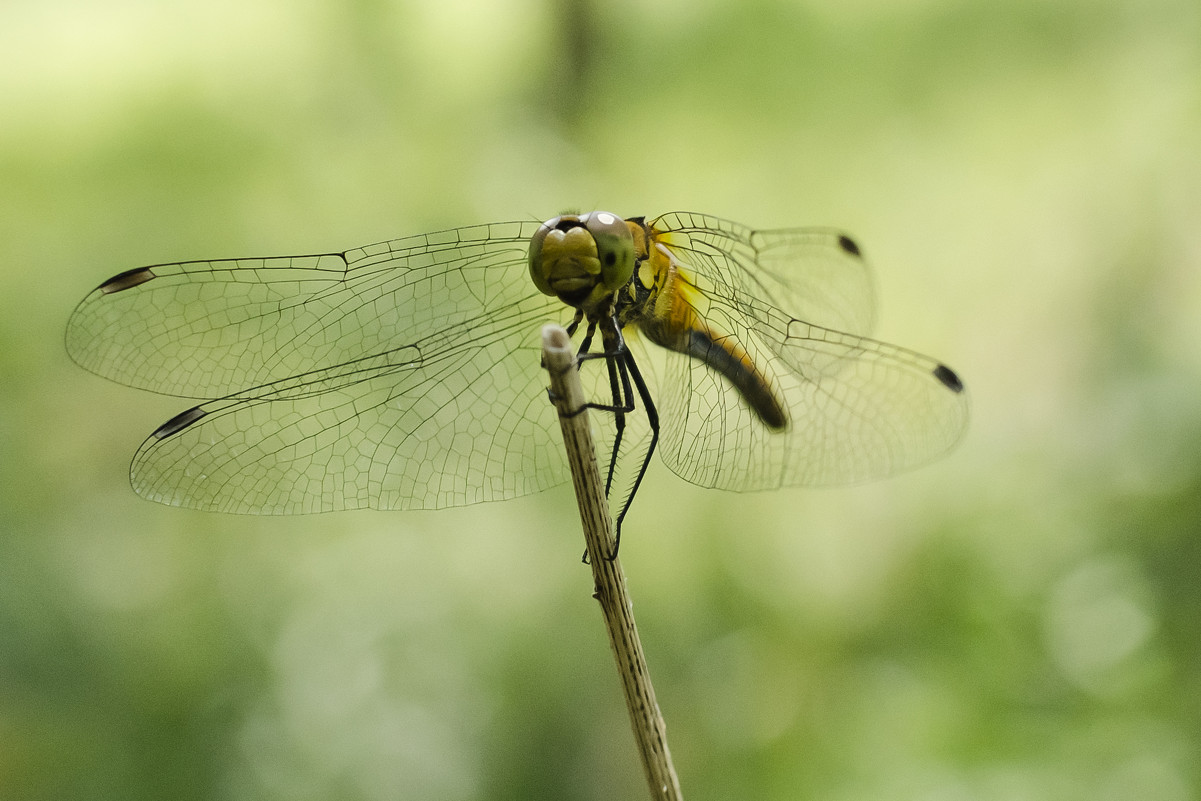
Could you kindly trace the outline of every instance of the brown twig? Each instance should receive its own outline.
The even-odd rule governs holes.
[[[614,545],[613,527],[601,481],[572,344],[565,331],[560,326],[548,325],[542,331],[543,359],[550,376],[551,393],[558,412],[578,503],[595,584],[594,596],[600,603],[619,672],[634,733],[653,799],[657,801],[680,801],[681,795],[666,738],[666,726],[658,707],[643,654],[626,588],[625,577],[618,559],[612,558]]]

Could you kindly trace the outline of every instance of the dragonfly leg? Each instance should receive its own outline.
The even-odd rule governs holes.
[[[566,331],[569,337],[575,336],[574,335],[584,317],[584,311],[577,309],[572,322],[566,327]],[[591,337],[591,333],[588,334],[589,338]]]
[[[612,399],[615,410],[615,436],[605,484],[605,494],[607,499],[610,495],[611,488],[616,462],[624,432],[626,419],[626,403],[618,404],[619,400],[625,399],[629,406],[629,411],[633,411],[632,397],[628,375],[624,365],[619,356],[610,356],[606,361]],[[619,371],[621,375],[621,386],[619,387]]]
[[[613,553],[607,557],[611,561],[616,559],[620,546],[622,524],[639,488],[656,448],[659,437],[660,427],[658,412],[644,379],[630,351],[624,348],[623,342],[622,373],[628,383],[631,376],[644,406],[652,434],[650,443],[631,489],[615,522],[615,539]],[[633,406],[631,396],[630,401]]]
[[[660,423],[657,410],[645,381],[618,327],[614,324],[611,328],[601,329],[608,343],[603,354],[585,354],[586,357],[596,358],[603,355],[607,359],[610,376],[610,385],[614,403],[612,407],[588,402],[584,407],[613,412],[617,415],[616,422],[616,433],[605,487],[606,497],[610,494],[611,486],[625,424],[625,416],[636,408],[635,389],[644,406],[651,431],[651,440],[629,493],[615,521],[615,536],[613,552],[606,557],[611,561],[617,557],[620,546],[622,524],[627,514],[655,451],[659,437]]]
[[[599,353],[586,352],[582,348],[577,361],[599,358],[605,358],[610,387],[611,404],[585,403],[581,409],[588,408],[610,412],[615,415],[615,433],[605,483],[605,496],[609,497],[626,425],[626,415],[634,411],[636,407],[633,388],[627,364],[629,352],[616,321],[612,319],[611,324],[602,328],[602,335],[605,342],[605,348]],[[585,341],[590,339],[593,332],[591,326]],[[616,558],[616,548],[609,558]],[[655,421],[657,435],[657,415]],[[586,552],[583,560],[587,562]]]
[[[586,360],[603,358],[607,361],[613,403],[607,404],[587,401],[578,408],[566,413],[566,417],[573,417],[588,409],[615,413],[617,427],[616,444],[620,444],[620,439],[625,423],[625,415],[631,413],[636,407],[633,397],[633,390],[623,360],[606,353],[585,353],[577,357],[577,368]],[[608,484],[606,484],[606,495],[608,492]],[[554,400],[553,392],[550,397]]]
[[[581,310],[577,310],[573,319],[565,329],[569,338],[573,336],[584,316],[584,314]],[[582,344],[582,350],[586,351],[590,344],[594,329],[594,325],[590,325],[584,341]],[[553,403],[557,398],[552,391],[548,390],[548,396]],[[541,359],[540,366],[545,369],[546,367],[545,359]],[[579,413],[577,409],[572,415]],[[577,361],[579,357],[579,353],[577,353]]]
[[[604,491],[606,498],[610,497],[613,478],[626,424],[626,415],[634,409],[630,380],[622,356],[622,350],[617,353],[589,354],[584,355],[595,357],[601,356],[605,357],[613,405],[585,403],[580,410],[587,408],[608,411],[614,413],[615,431],[605,482]],[[586,550],[581,561],[588,564],[588,555]],[[606,557],[611,561],[616,556],[616,548],[611,556]],[[620,347],[624,348],[624,342]]]
[[[600,357],[605,354],[594,354],[589,352],[596,329],[596,322],[590,322],[588,326],[584,337],[577,352],[576,369],[578,370],[582,362],[587,359]],[[566,331],[569,337],[573,336],[584,317],[583,311],[577,310],[572,322],[567,326]],[[566,417],[574,417],[590,406],[586,405],[565,414]],[[553,403],[558,398],[548,388],[548,396]]]
[[[590,352],[592,342],[596,329],[596,323],[590,321],[577,353],[577,363],[581,362],[589,358],[595,358],[602,354],[594,354]],[[579,321],[574,321],[569,328],[569,335],[573,335]]]
[[[614,320],[613,326],[603,329],[602,334],[606,342],[604,350],[600,352],[580,352],[577,356],[577,361],[581,363],[588,360],[604,358],[608,362],[612,400],[612,404],[589,402],[582,407],[621,414],[628,414],[636,408],[630,378],[626,372],[625,359],[629,352],[624,340]],[[621,375],[621,386],[619,390],[617,375]]]

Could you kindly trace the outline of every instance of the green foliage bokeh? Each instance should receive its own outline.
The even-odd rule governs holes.
[[[691,208],[761,227],[832,224],[855,233],[878,270],[882,338],[940,356],[962,373],[974,400],[970,435],[950,457],[924,470],[860,488],[739,495],[695,489],[655,466],[627,525],[622,555],[686,797],[693,799],[1188,799],[1201,797],[1201,210],[1201,8],[1186,0],[1068,2],[566,1],[51,2],[8,0],[0,9],[0,799],[601,799],[645,793],[581,550],[573,501],[565,489],[506,503],[432,513],[354,513],[278,519],[228,517],[155,507],[128,490],[126,465],[141,438],[187,403],[113,386],[72,366],[61,344],[70,308],[106,276],[137,265],[188,258],[318,252],[461,224],[551,216],[569,207],[642,215]]]

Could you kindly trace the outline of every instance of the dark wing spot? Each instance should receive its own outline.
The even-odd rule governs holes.
[[[939,364],[933,371],[933,375],[946,387],[954,392],[958,393],[963,391],[964,386],[961,380],[953,370],[945,365]]]
[[[616,262],[617,258],[617,254],[613,251],[610,251],[605,254],[604,260],[606,266],[613,266]]]
[[[856,242],[846,235],[839,235],[838,240],[839,246],[845,251],[855,256],[860,256],[862,255],[859,247]]]
[[[157,277],[150,268],[142,267],[125,271],[114,276],[100,285],[99,290],[105,293],[113,293],[129,289],[151,280]]]
[[[193,407],[173,417],[153,432],[152,436],[157,439],[164,439],[177,433],[207,415],[206,411],[200,407]]]

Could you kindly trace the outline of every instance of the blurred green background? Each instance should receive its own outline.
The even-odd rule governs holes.
[[[0,19],[0,799],[597,799],[646,797],[567,489],[504,503],[430,513],[350,513],[276,519],[221,516],[159,507],[134,496],[126,465],[145,434],[188,404],[114,386],[73,366],[61,341],[71,307],[105,277],[133,266],[187,258],[322,252],[466,223],[549,217],[568,207],[637,214],[696,209],[761,227],[830,224],[855,233],[879,274],[882,338],[939,356],[962,373],[973,396],[972,430],[950,458],[886,482],[846,489],[739,495],[695,489],[656,464],[629,519],[622,553],[685,796],[691,799],[1201,799],[1201,8],[1194,0],[646,1],[4,0]]]

